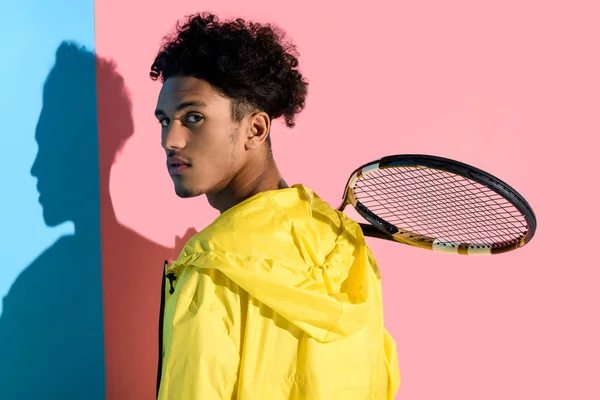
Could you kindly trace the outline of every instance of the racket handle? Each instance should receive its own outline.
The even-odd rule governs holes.
[[[369,224],[358,223],[361,228],[364,236],[377,238],[387,240],[394,241],[395,243],[395,239],[390,235],[383,232],[374,226]]]

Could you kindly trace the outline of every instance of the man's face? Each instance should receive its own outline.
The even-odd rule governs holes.
[[[161,141],[167,155],[167,168],[173,180],[177,195],[181,197],[192,197],[219,191],[226,187],[244,161],[244,139],[236,140],[238,134],[245,129],[245,121],[236,124],[232,118],[231,100],[218,93],[206,81],[191,77],[171,77],[164,82],[157,102],[156,115],[161,125]]]

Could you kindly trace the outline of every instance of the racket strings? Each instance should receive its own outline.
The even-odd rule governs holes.
[[[420,193],[424,195],[432,196],[433,200],[437,202],[438,210],[450,214],[447,216],[455,216],[465,220],[465,223],[471,224],[477,221],[473,213],[473,209],[469,208],[475,198],[476,194],[463,191],[456,190],[456,187],[451,186],[453,182],[449,182],[448,175],[439,176],[440,182],[446,183],[446,185],[439,185],[443,192],[438,194],[439,190],[425,190]],[[497,212],[499,207],[506,211],[506,207],[498,203],[499,200],[506,202],[502,197],[493,191],[489,191],[492,195],[486,194],[488,198],[478,199],[486,201],[488,208],[475,210],[481,215],[491,217],[495,217],[491,211]],[[409,192],[410,197],[414,199],[415,192]],[[418,183],[422,185],[425,181],[421,178]],[[467,191],[472,191],[472,188],[466,187]],[[475,187],[479,193],[481,188]],[[418,204],[421,208],[424,204]],[[465,182],[472,183],[466,180],[461,182]],[[444,199],[444,195],[449,196]],[[511,217],[510,213],[506,217]],[[425,204],[429,206],[432,204]]]
[[[418,216],[405,215],[401,219],[407,222],[412,231],[420,232],[435,231],[439,232],[438,236],[445,234],[446,236],[451,234],[456,233],[462,236],[473,234],[478,234],[479,237],[493,236],[495,235],[489,235],[489,229],[478,229],[476,219],[470,216],[466,215],[461,218],[459,214],[451,215],[446,212],[446,221],[438,216],[435,215],[431,216],[429,221],[419,221]],[[447,227],[447,221],[452,223],[451,229],[443,229]],[[390,213],[384,213],[384,217],[390,220]],[[442,207],[438,207],[440,211],[444,211]],[[497,230],[506,227],[496,227]],[[379,211],[377,208],[369,205],[376,210]]]
[[[457,216],[465,217],[464,213],[469,211],[468,205],[468,199],[462,198],[459,192],[454,199],[447,199],[440,205],[438,205],[438,209]],[[440,194],[434,190],[423,190],[418,193],[419,196],[431,196],[433,200],[439,200]],[[407,209],[418,210],[430,204],[424,204],[417,199],[417,201],[413,201],[413,204],[407,203]],[[498,211],[497,208],[504,208],[493,203],[489,208],[493,211]],[[383,204],[385,208],[391,211],[392,203],[388,202],[388,204]],[[401,192],[396,191],[396,192],[390,194],[396,194],[399,196],[404,196]],[[488,210],[483,210],[482,212],[487,215],[492,215]],[[414,199],[415,193],[409,193],[410,198]],[[422,197],[424,199],[429,201],[429,197]],[[411,185],[406,185],[409,190]],[[501,199],[499,195],[496,196]]]
[[[358,200],[376,215],[399,229],[449,242],[472,243],[496,243],[514,240],[522,236],[527,229],[525,218],[521,214],[510,202],[497,193],[481,184],[461,176],[444,171],[427,168],[411,167],[396,167],[372,171],[358,179],[354,187],[355,194]]]
[[[448,217],[454,216],[464,218],[466,223],[472,223],[477,220],[471,215],[466,215],[465,212],[469,212],[468,203],[467,203],[469,199],[463,199],[467,197],[456,192],[457,196],[453,199],[448,199],[440,205],[438,203],[438,210],[446,212]],[[430,196],[435,200],[439,201],[441,199],[438,192],[431,190],[425,190],[418,194],[422,197],[421,198],[427,199],[431,198],[422,196]],[[424,204],[418,201],[414,201],[413,204],[408,203],[406,208],[410,211],[421,210],[425,207],[432,205],[430,204]],[[392,211],[391,208],[392,204],[388,202],[390,204],[383,204],[388,212]],[[491,216],[491,213],[487,210],[482,210],[481,214]],[[439,223],[440,219],[433,215],[432,218],[434,223]],[[410,191],[409,192],[410,199],[415,199],[415,193]],[[490,209],[496,212],[498,207],[492,205]],[[406,216],[407,220],[414,220],[410,214]],[[377,210],[380,211],[380,207],[373,207],[373,211]],[[394,194],[402,196],[397,190]],[[499,195],[496,194],[497,199],[502,199]]]
[[[445,219],[451,222],[453,230],[460,234],[464,235],[467,233],[464,228],[469,227],[471,231],[479,234],[479,236],[486,234],[487,229],[479,229],[473,224],[477,220],[471,215],[465,214],[464,201],[450,201],[450,205],[458,209],[459,212],[449,213],[446,207],[442,207],[438,205],[437,210],[445,213]],[[440,234],[449,234],[448,229],[444,229],[444,219],[437,215],[433,215],[429,217],[429,221],[422,221],[421,226],[415,226],[416,218],[412,214],[403,215],[403,219],[408,222],[413,231],[425,231],[434,229],[436,224]],[[425,206],[431,207],[431,204],[417,204],[420,210]],[[384,213],[388,220],[389,216],[390,207],[386,205],[386,209],[389,213]],[[430,196],[429,198],[433,198],[439,202],[439,195],[434,197]],[[485,211],[480,211],[480,213],[486,215]],[[408,211],[414,211],[409,209]]]
[[[432,217],[429,222],[421,221],[417,218],[412,218],[409,216],[404,216],[397,221],[390,217],[390,213],[381,212],[375,207],[369,204],[370,208],[384,219],[408,230],[421,233],[434,232],[438,232],[437,237],[447,237],[454,236],[467,237],[472,238],[474,234],[480,238],[495,238],[498,236],[497,232],[490,232],[490,229],[481,229],[474,225],[475,218],[467,218],[450,220],[452,226],[448,227],[444,220],[440,218]],[[502,231],[510,235],[509,229],[505,227],[496,227],[495,231]],[[401,221],[406,222],[403,225]]]

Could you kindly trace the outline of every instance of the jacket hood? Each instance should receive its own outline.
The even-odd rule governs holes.
[[[368,268],[376,269],[376,264],[365,242],[360,226],[345,215],[329,206],[312,191],[303,185],[295,185],[290,188],[262,192],[240,203],[223,213],[211,224],[188,241],[179,258],[166,271],[177,276],[185,269],[217,269],[251,296],[276,312],[318,342],[332,342],[353,334],[366,325],[369,314],[369,301],[376,289],[371,287]]]

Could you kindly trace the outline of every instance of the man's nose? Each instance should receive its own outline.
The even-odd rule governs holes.
[[[163,135],[162,146],[165,150],[172,151],[180,150],[185,147],[186,139],[186,135],[183,128],[175,124],[171,124],[165,131]]]

